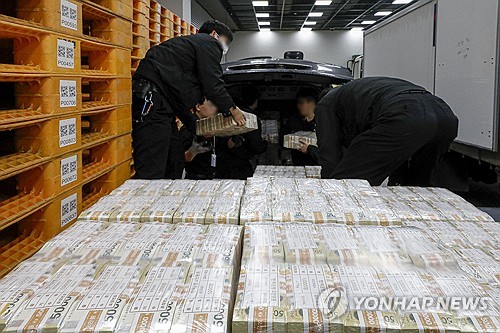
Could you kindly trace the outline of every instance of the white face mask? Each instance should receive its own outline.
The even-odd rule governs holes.
[[[226,44],[227,43],[219,39],[220,37],[220,35],[218,34],[216,34],[216,39],[220,44],[222,48],[223,52],[223,55],[226,55],[229,49],[229,46]]]

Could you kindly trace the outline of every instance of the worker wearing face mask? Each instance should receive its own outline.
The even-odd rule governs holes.
[[[400,79],[381,77],[370,77],[356,80],[330,91],[318,104],[316,110],[319,164],[322,168],[322,178],[349,179],[365,179],[375,186],[379,185],[389,176],[389,184],[413,186],[431,186],[438,180],[436,171],[442,157],[449,149],[458,132],[458,120],[450,108],[444,101],[428,92],[424,88]]]
[[[227,116],[232,116],[241,127],[246,121],[242,112],[233,102],[224,85],[220,63],[222,55],[226,53],[233,38],[231,30],[224,24],[218,21],[207,21],[201,27],[198,34],[173,38],[151,48],[141,61],[133,77],[133,103],[132,107],[133,125],[133,153],[136,178],[145,179],[165,179],[169,173],[169,152],[176,117],[192,131],[197,119],[190,110],[205,96],[215,104],[220,112]],[[170,154],[171,158],[177,154]]]

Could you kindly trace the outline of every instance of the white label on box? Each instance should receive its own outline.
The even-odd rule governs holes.
[[[76,193],[66,198],[61,201],[61,227],[63,227],[72,221],[76,219],[78,214],[77,209],[77,195]]]
[[[80,287],[83,280],[92,274],[94,267],[93,265],[65,265],[45,284],[44,284],[28,302],[26,308],[31,309],[58,306],[62,305],[65,301],[69,294],[75,291]]]
[[[248,227],[250,231],[250,246],[254,247],[259,246],[274,246],[278,245],[278,238],[276,232],[276,228],[274,224],[270,225],[260,225],[256,227],[249,225]]]
[[[60,106],[61,108],[70,107],[75,107],[77,103],[76,82],[77,81],[71,80],[60,80]]]
[[[327,289],[328,285],[327,276],[328,273],[324,271],[324,266],[304,265],[291,265],[290,267],[292,275],[293,295],[294,309],[306,309],[317,308],[317,301],[320,294]]]
[[[175,288],[178,284],[183,282],[182,278],[184,270],[182,267],[164,267],[156,266],[151,269],[147,276],[147,278],[131,305],[130,312],[140,312],[161,311],[165,311],[169,305],[171,296],[174,294]]]
[[[343,226],[326,226],[321,229],[328,248],[328,249],[333,251],[336,250],[341,250],[346,249],[355,250],[359,248],[357,243],[349,233],[347,227]]]
[[[69,118],[71,119],[60,120],[59,123],[59,147],[63,147],[71,145],[76,144],[77,140],[76,139],[76,118]]]
[[[243,307],[255,307],[259,306],[272,307],[280,307],[280,290],[279,267],[275,264],[270,266],[262,266],[248,267],[244,287]]]
[[[61,0],[61,26],[64,27],[74,30],[78,30],[78,14],[77,5],[69,1],[65,0]]]
[[[78,310],[101,309],[106,309],[113,308],[128,286],[130,282],[137,272],[139,268],[130,266],[108,266],[101,274],[99,278],[88,291],[78,306]]]
[[[70,157],[62,159],[61,162],[61,186],[64,186],[77,180],[77,155],[75,155]]]
[[[63,68],[69,68],[73,69],[75,61],[75,46],[74,42],[69,41],[61,39],[57,39],[57,49],[58,47],[57,56],[57,66]]]
[[[310,249],[317,248],[317,244],[310,228],[309,225],[285,225],[285,233],[288,244],[288,246],[291,250],[302,249]]]
[[[229,282],[226,280],[229,268],[196,268],[192,275],[188,293],[188,297],[185,302],[184,313],[200,313],[220,311],[224,296],[224,284]]]

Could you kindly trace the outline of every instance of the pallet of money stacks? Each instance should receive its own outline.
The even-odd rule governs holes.
[[[204,240],[195,247],[194,259],[194,263],[199,266],[206,267],[223,267],[228,266],[235,267],[239,267],[240,263],[243,232],[242,226],[213,224],[208,226]]]
[[[305,142],[305,144],[317,146],[317,141],[316,132],[300,131],[294,133],[285,135],[284,138],[283,145],[285,148],[294,149],[299,149]]]
[[[124,204],[110,213],[107,221],[112,222],[140,222],[143,214],[145,210],[149,209],[150,206],[155,202],[156,198],[151,196],[134,196],[131,201],[130,199]]]
[[[208,209],[205,219],[205,224],[239,224],[239,218],[241,198],[232,196],[225,197],[221,196],[217,196],[213,198]]]
[[[257,116],[251,113],[246,112],[242,111],[246,119],[246,122],[244,126],[238,126],[238,125],[232,116],[226,117],[222,114],[217,114],[216,116],[199,120],[196,123],[196,135],[200,136],[209,137],[217,136],[224,137],[241,134],[256,130],[258,127],[258,123]]]
[[[254,173],[254,177],[268,177],[291,178],[305,178],[305,171],[304,167],[300,166],[278,166],[262,165],[258,165]]]
[[[391,228],[392,237],[391,238],[396,241],[398,246],[403,252],[405,256],[409,257],[413,266],[423,269],[444,269],[456,267],[457,263],[451,250],[446,248],[443,243],[441,243],[434,238],[430,237],[428,233],[424,233],[422,229],[414,228]]]
[[[306,178],[313,178],[320,179],[321,177],[321,166],[305,166]]]
[[[57,268],[57,262],[53,261],[46,261],[28,260],[23,262],[5,278],[1,280],[0,289],[0,332],[3,332],[6,325],[17,312],[24,307],[27,301],[44,282],[48,280]]]
[[[79,215],[78,219],[83,221],[87,220],[102,221],[109,221],[112,212],[124,206],[131,198],[127,196],[122,196],[117,195],[113,196],[106,196],[102,198],[95,204],[84,211]]]
[[[181,333],[188,332],[192,333],[205,332],[209,333],[214,332],[226,332],[230,330],[230,310],[233,306],[232,301],[234,298],[233,281],[234,267],[224,267],[212,268],[191,266],[183,291],[180,296],[180,300],[176,308],[169,332],[174,333]]]
[[[339,286],[339,281],[335,279],[335,276],[328,265],[313,265],[289,264],[289,274],[287,274],[287,303],[286,322],[287,332],[297,333],[302,332],[342,332],[343,328],[343,317],[330,312],[334,310],[343,313],[347,306],[345,301],[338,302],[337,309],[332,309],[329,299]]]
[[[324,195],[320,180],[314,179],[296,179],[297,187],[297,193],[299,198],[301,209],[301,213],[303,216],[305,222],[310,222],[318,224],[325,223],[333,223],[337,222],[335,210],[334,212],[329,201],[325,195]]]
[[[272,185],[271,180],[267,178],[249,178],[247,181],[247,185],[245,189],[245,193],[242,200],[240,215],[240,223],[243,224],[257,222],[261,222],[272,221],[272,195],[271,191]]]
[[[287,290],[287,285],[288,265],[284,264],[268,264],[255,262],[241,267],[232,321],[232,333],[261,332],[286,332]]]
[[[189,270],[189,266],[170,266],[158,265],[151,268],[143,282],[140,284],[132,294],[129,301],[125,306],[120,316],[117,326],[116,332],[169,332],[173,321],[174,314],[180,301],[180,295],[183,289]]]
[[[287,263],[308,264],[326,264],[326,253],[322,237],[315,225],[308,223],[283,223],[283,244],[285,255],[285,260]]]
[[[185,197],[177,196],[159,196],[154,202],[143,210],[139,220],[142,222],[154,222],[173,223],[173,218],[176,211],[181,206],[185,199]]]
[[[104,263],[84,264],[77,264],[68,260],[48,277],[29,297],[15,313],[7,321],[3,332],[21,332],[26,331],[61,332],[67,323],[68,317],[80,308],[91,291],[96,292],[97,290],[92,288],[102,276],[106,276],[112,267]],[[115,295],[114,299],[119,298],[124,295],[120,289]],[[129,274],[130,279],[138,278],[138,275]],[[96,320],[101,320],[102,316],[97,316]],[[6,276],[5,281],[9,280],[9,275]],[[32,283],[40,283],[32,279]],[[4,286],[4,281],[1,281],[2,287]],[[103,301],[109,301],[109,299],[103,299]],[[31,277],[26,275],[25,279]],[[75,332],[72,328],[70,331]]]
[[[225,197],[231,196],[240,198],[242,197],[245,190],[245,188],[246,182],[241,180],[221,180],[217,195]]]
[[[278,223],[250,223],[245,225],[244,230],[244,240],[242,260],[242,265],[263,264],[285,263],[285,256],[283,244],[283,226]]]
[[[213,198],[209,197],[190,196],[185,198],[184,202],[182,203],[174,214],[173,219],[173,223],[192,223],[205,224],[205,218]]]
[[[368,263],[376,267],[383,267],[386,265],[398,267],[411,263],[410,259],[404,255],[395,242],[391,239],[391,235],[385,227],[362,227],[352,226],[348,226],[336,224],[325,224],[316,226],[324,243],[327,263],[334,265],[368,265]]]
[[[278,120],[263,120],[265,119],[261,120],[262,126],[262,138],[268,142],[269,143],[278,143],[279,141],[279,125]]]
[[[137,191],[143,188],[148,186],[151,182],[151,180],[131,179],[129,179],[117,188],[112,191],[109,195],[112,196],[131,196],[135,195]]]
[[[180,224],[175,224],[170,232],[165,236],[163,241],[159,245],[158,251],[154,254],[153,260],[163,266],[189,265],[193,263],[198,250],[206,238],[207,226],[198,224],[186,223],[182,223]]]

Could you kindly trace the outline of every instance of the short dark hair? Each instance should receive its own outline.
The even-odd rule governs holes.
[[[241,92],[241,97],[240,99],[243,106],[248,107],[252,105],[260,98],[260,94],[258,90],[255,86],[249,85],[243,88]]]
[[[318,102],[318,92],[316,89],[312,88],[304,88],[300,90],[299,90],[296,95],[296,100],[303,98],[309,100],[313,100],[316,102]]]
[[[209,34],[213,31],[215,30],[220,36],[224,36],[228,37],[231,42],[233,41],[233,34],[230,28],[225,24],[217,20],[211,20],[203,23],[203,24],[199,30],[199,33],[204,33]]]

